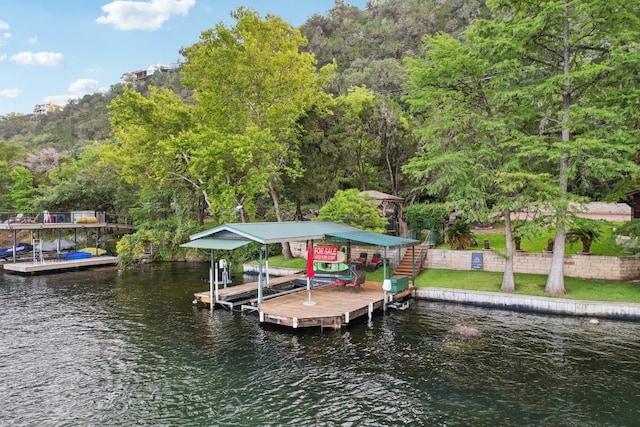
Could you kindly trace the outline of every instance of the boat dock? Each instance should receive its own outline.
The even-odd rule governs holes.
[[[7,263],[3,264],[4,271],[27,274],[45,272],[73,269],[88,267],[116,265],[117,261],[117,257],[111,256],[98,256],[89,258],[69,260],[48,260],[37,262],[25,262]]]
[[[209,304],[212,310],[216,304],[233,308],[239,305],[242,310],[258,311],[260,323],[268,323],[295,328],[314,327],[338,329],[365,315],[372,317],[374,311],[387,308],[386,304],[413,294],[415,287],[408,287],[408,278],[403,276],[401,281],[391,278],[385,279],[384,283],[368,281],[361,274],[334,275],[322,279],[313,273],[313,262],[318,262],[350,265],[351,241],[381,247],[383,276],[387,278],[387,249],[411,248],[411,260],[415,259],[413,246],[420,244],[418,240],[371,232],[346,225],[325,221],[291,221],[286,222],[242,223],[223,224],[190,236],[190,241],[180,246],[190,248],[207,249],[211,251],[211,271],[214,267],[215,250],[232,250],[254,242],[260,243],[258,258],[261,272],[264,265],[268,269],[267,257],[269,244],[306,241],[306,270],[313,281],[313,286],[307,291],[306,277],[300,275],[290,276],[222,289],[217,285],[208,291],[194,294],[197,300]],[[334,242],[330,245],[324,244],[314,245],[313,241]]]
[[[299,275],[271,279],[268,285],[263,284],[263,289],[276,288],[295,281],[298,285],[288,289],[282,286],[280,290],[264,296],[261,304],[257,303],[257,282],[243,284],[219,290],[218,304],[229,307],[240,307],[244,310],[258,311],[260,322],[295,328],[314,327],[340,329],[356,319],[366,316],[371,318],[374,312],[383,310],[385,305],[385,295],[382,289],[382,283],[366,281],[354,289],[333,286],[327,283],[321,284],[316,283],[309,294]],[[410,288],[394,294],[387,294],[387,304],[414,295],[415,287]],[[209,305],[211,301],[210,291],[193,294],[197,301]]]

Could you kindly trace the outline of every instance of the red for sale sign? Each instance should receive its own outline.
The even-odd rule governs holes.
[[[339,254],[341,254],[339,250],[339,246],[331,246],[320,245],[314,246],[314,250],[313,259],[316,261],[335,262],[339,262]]]

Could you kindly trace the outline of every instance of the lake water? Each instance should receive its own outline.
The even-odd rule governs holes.
[[[206,290],[207,265],[168,264],[125,273],[110,268],[26,277],[0,273],[0,426],[389,426],[637,426],[640,422],[640,323],[605,320],[596,326],[581,318],[544,316],[417,301],[408,310],[376,315],[371,322],[365,320],[342,331],[290,330],[259,325],[256,314],[233,312],[220,308],[213,312],[192,303],[194,292]],[[463,339],[448,332],[456,324],[472,326],[483,332],[480,338]]]

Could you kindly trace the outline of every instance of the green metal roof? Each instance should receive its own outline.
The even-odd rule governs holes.
[[[327,233],[328,236],[338,239],[346,241],[358,242],[376,246],[387,247],[410,246],[418,245],[420,242],[416,240],[389,235],[359,230],[354,231],[333,233]]]
[[[279,243],[291,241],[318,240],[331,237],[385,247],[413,246],[421,243],[416,240],[365,231],[347,225],[324,221],[298,221],[296,222],[266,222],[225,224],[190,236],[192,241],[207,238],[218,240],[248,240],[258,242],[262,244]]]
[[[227,250],[233,250],[240,247],[251,243],[251,240],[226,239],[204,238],[200,238],[180,245],[181,247],[194,248],[204,249]]]

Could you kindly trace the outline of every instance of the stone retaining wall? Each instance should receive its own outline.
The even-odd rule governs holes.
[[[640,258],[632,257],[617,257],[593,255],[584,255],[565,255],[564,270],[565,276],[589,279],[622,280],[640,279]],[[423,267],[437,269],[466,270],[472,270],[472,257],[481,257],[482,261],[481,266],[478,270],[497,272],[504,271],[505,259],[491,250],[475,251],[460,251],[436,249],[430,249]],[[551,253],[537,253],[517,252],[514,256],[514,271],[518,273],[526,273],[547,275],[549,271],[552,257]]]

